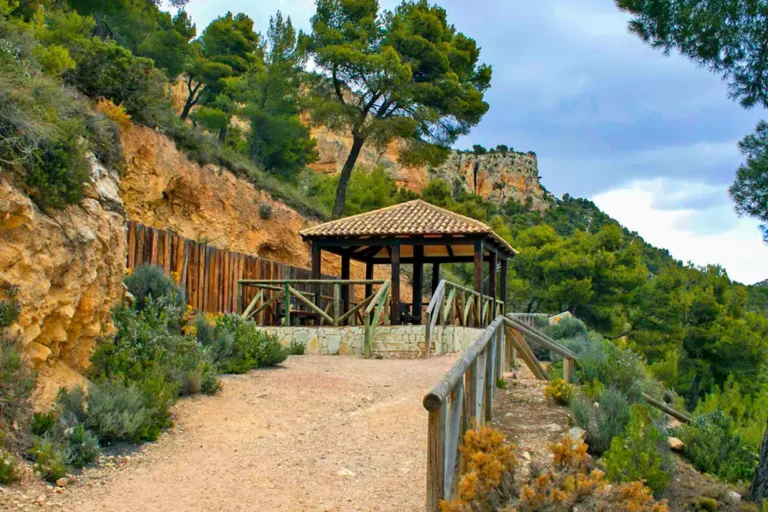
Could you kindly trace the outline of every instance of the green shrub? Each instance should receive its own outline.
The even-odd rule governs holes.
[[[306,344],[299,342],[295,340],[292,340],[288,349],[290,355],[305,355],[306,351]]]
[[[62,446],[48,439],[37,437],[29,454],[35,462],[34,466],[43,479],[51,483],[55,483],[59,479],[65,476],[67,472],[65,461],[67,454]]]
[[[136,302],[136,306],[139,311],[143,310],[146,305],[149,298],[159,299],[165,297],[170,298],[172,303],[179,306],[183,303],[183,297],[181,291],[171,278],[165,275],[164,271],[161,267],[155,266],[146,265],[136,268],[124,281],[129,292],[135,297]]]
[[[254,368],[273,366],[282,362],[287,358],[288,351],[279,344],[276,337],[269,335],[257,327],[255,323],[235,314],[226,314],[218,318],[212,335],[204,330],[198,334],[198,340],[206,348],[206,352],[219,370],[224,373],[244,373]]]
[[[87,430],[84,425],[80,424],[65,433],[69,451],[68,456],[64,462],[68,465],[80,469],[97,459],[100,453],[99,443],[97,438],[91,431]]]
[[[590,453],[600,455],[611,447],[612,440],[623,432],[630,419],[630,403],[618,389],[607,388],[599,396],[598,407],[581,396],[571,400],[571,408],[577,423],[586,431],[586,442],[590,448]]]
[[[153,422],[153,412],[147,406],[147,398],[137,386],[127,386],[119,382],[106,381],[90,387],[87,399],[85,423],[87,427],[95,433],[101,441],[109,443],[117,441],[134,441],[155,440],[159,432],[160,427]]]
[[[85,183],[90,179],[89,164],[86,159],[85,148],[80,139],[84,134],[77,123],[73,122],[65,126],[61,137],[52,141],[43,141],[33,153],[33,158],[25,163],[26,171],[26,183],[30,187],[29,196],[42,208],[61,208],[69,204],[78,204],[84,195]]]
[[[736,430],[733,420],[718,409],[708,414],[696,416],[692,424],[680,426],[679,435],[684,444],[684,453],[698,470],[714,475],[727,482],[735,482],[752,479],[758,462],[758,455],[753,451]]]
[[[55,403],[55,417],[56,425],[65,430],[72,428],[80,424],[84,424],[86,420],[86,394],[82,388],[76,386],[70,389],[62,388],[58,391]]]
[[[135,121],[150,126],[162,124],[172,113],[166,78],[162,71],[155,68],[152,60],[134,56],[130,51],[114,42],[93,38],[84,41],[70,50],[71,55],[78,66],[64,74],[65,79],[79,90],[92,98],[104,97],[116,104],[122,104],[127,112]]]
[[[273,210],[272,206],[266,203],[261,203],[258,208],[259,216],[263,220],[267,220],[271,219],[273,214]]]
[[[557,324],[551,324],[547,321],[544,333],[555,340],[559,340],[580,337],[586,337],[588,333],[586,325],[579,319],[572,317],[563,317]]]
[[[19,342],[4,335],[0,334],[0,440],[4,433],[9,433],[12,437],[14,430],[10,428],[14,423],[23,424],[23,420],[31,413],[31,405],[30,398],[36,384],[36,376],[23,359],[21,346]]]
[[[631,418],[624,434],[613,439],[610,449],[605,454],[604,458],[608,477],[615,482],[629,482],[644,480],[646,485],[657,494],[662,493],[669,484],[674,465],[669,450],[666,445],[666,439],[652,422],[649,410],[644,406],[637,404],[632,407]]]
[[[18,470],[16,457],[12,454],[4,450],[0,449],[0,484],[7,485],[17,481],[21,478]]]
[[[590,333],[588,337],[576,337],[563,340],[563,344],[578,356],[576,374],[580,383],[585,383],[597,380],[607,387],[612,387],[620,391],[633,402],[640,401],[642,391],[648,379],[643,360],[628,349],[624,349],[594,333]]]
[[[60,80],[37,72],[34,65],[33,48],[40,48],[27,32],[0,22],[0,159],[21,178],[33,200],[42,208],[55,208],[79,202],[83,198],[84,184],[89,179],[90,165],[85,156],[90,149],[108,166],[121,161],[119,142],[114,123],[93,112],[89,104],[72,89],[63,85]]]
[[[91,358],[93,375],[97,377],[122,380],[128,383],[133,382],[142,387],[147,380],[154,380],[155,393],[161,391],[166,395],[172,392],[182,396],[200,392],[213,393],[218,389],[215,367],[200,344],[191,336],[181,334],[180,326],[183,309],[172,292],[157,299],[151,298],[151,292],[146,295],[143,309],[138,311],[138,300],[136,307],[122,307],[115,310],[113,316],[117,331],[112,341],[99,346]],[[166,381],[166,387],[159,381]]]
[[[8,327],[14,324],[18,320],[20,313],[20,304],[16,297],[18,293],[18,288],[15,286],[9,286],[0,289],[0,293],[7,298],[4,300],[0,300],[0,329]]]
[[[51,411],[45,413],[40,413],[38,412],[34,414],[31,423],[31,430],[34,435],[40,436],[44,436],[56,426],[57,420],[55,412]]]

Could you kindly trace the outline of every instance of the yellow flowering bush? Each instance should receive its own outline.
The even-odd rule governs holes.
[[[573,397],[574,391],[574,386],[566,383],[563,379],[556,378],[550,381],[544,389],[544,394],[547,398],[560,405],[568,405]]]

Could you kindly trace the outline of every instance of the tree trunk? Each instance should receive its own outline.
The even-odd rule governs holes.
[[[194,106],[193,99],[193,94],[190,94],[187,99],[185,103],[182,111],[180,117],[181,120],[184,121],[186,120],[190,112],[192,107]]]
[[[760,460],[751,489],[751,497],[753,501],[759,503],[768,499],[768,428],[766,432],[762,447]]]
[[[351,175],[362,148],[365,142],[364,138],[358,136],[354,136],[351,150],[341,172],[336,194],[335,203],[333,211],[333,218],[339,218],[342,216],[345,203],[347,189],[350,181]]]

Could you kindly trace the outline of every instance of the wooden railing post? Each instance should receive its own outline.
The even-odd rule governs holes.
[[[477,374],[478,366],[477,358],[468,366],[466,373],[466,403],[470,418],[470,428],[473,428],[477,426],[477,412],[478,392],[477,394],[478,386]]]
[[[337,283],[334,286],[333,305],[334,303],[333,314],[333,325],[339,325],[339,319],[341,315],[341,285]]]
[[[428,448],[427,471],[427,512],[435,512],[439,510],[439,502],[443,498],[445,491],[445,431],[446,405],[444,401],[442,405],[437,411],[429,411],[428,422]]]
[[[485,388],[484,413],[485,421],[490,422],[492,418],[492,406],[493,396],[496,384],[495,380],[496,352],[496,347],[497,339],[494,332],[491,338],[490,343],[486,349],[486,375]]]
[[[452,492],[458,481],[457,477],[460,473],[460,467],[458,467],[459,455],[458,451],[463,433],[462,426],[464,391],[463,380],[459,380],[458,384],[451,394],[450,401],[450,407],[447,417],[446,447],[444,477],[444,488],[443,499],[450,500]]]
[[[290,286],[287,282],[284,287],[284,302],[285,308],[284,325],[288,328],[291,324],[291,315],[290,311],[291,305],[291,299]]]
[[[572,380],[574,369],[574,360],[567,357],[564,361],[563,374],[563,378],[566,383],[570,384]]]
[[[238,314],[242,314],[244,310],[243,301],[243,286],[242,284],[238,282],[236,286],[237,286],[237,296],[236,313]]]

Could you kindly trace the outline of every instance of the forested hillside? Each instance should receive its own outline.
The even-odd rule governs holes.
[[[421,2],[404,4],[379,24],[375,2],[345,2],[360,8],[343,10],[338,2],[319,0],[312,34],[298,34],[290,20],[276,12],[266,34],[258,34],[247,15],[226,13],[204,28],[196,26],[183,9],[185,0],[173,0],[174,15],[150,0],[0,0],[0,170],[13,178],[44,212],[83,201],[91,155],[112,169],[124,166],[118,128],[133,122],[159,130],[197,162],[225,167],[314,220],[360,213],[419,196],[399,186],[381,169],[355,168],[356,154],[364,144],[387,144],[397,137],[407,144],[403,159],[428,165],[442,164],[455,141],[479,122],[488,107],[482,98],[491,81],[491,68],[479,62],[480,52],[474,41],[448,25],[444,9]],[[701,268],[677,261],[666,250],[648,245],[637,233],[631,233],[587,200],[565,196],[543,212],[524,201],[489,202],[458,184],[433,179],[420,195],[424,200],[488,223],[521,253],[513,260],[509,285],[510,309],[527,312],[571,312],[619,347],[632,349],[646,360],[653,375],[682,398],[686,407],[699,415],[722,409],[729,429],[739,434],[752,452],[758,453],[768,415],[768,285],[747,286],[731,281],[721,266]],[[355,143],[340,176],[326,176],[306,169],[318,156],[302,114],[323,125],[352,131]],[[385,39],[419,66],[404,66],[402,58],[371,51]],[[446,279],[470,281],[469,269],[459,264],[446,269]],[[174,104],[173,90],[184,92],[182,104]],[[449,85],[435,78],[439,75],[455,77]],[[422,47],[415,43],[431,38],[438,42]],[[310,56],[315,64],[311,73],[305,64]],[[12,320],[12,307],[1,310]]]

